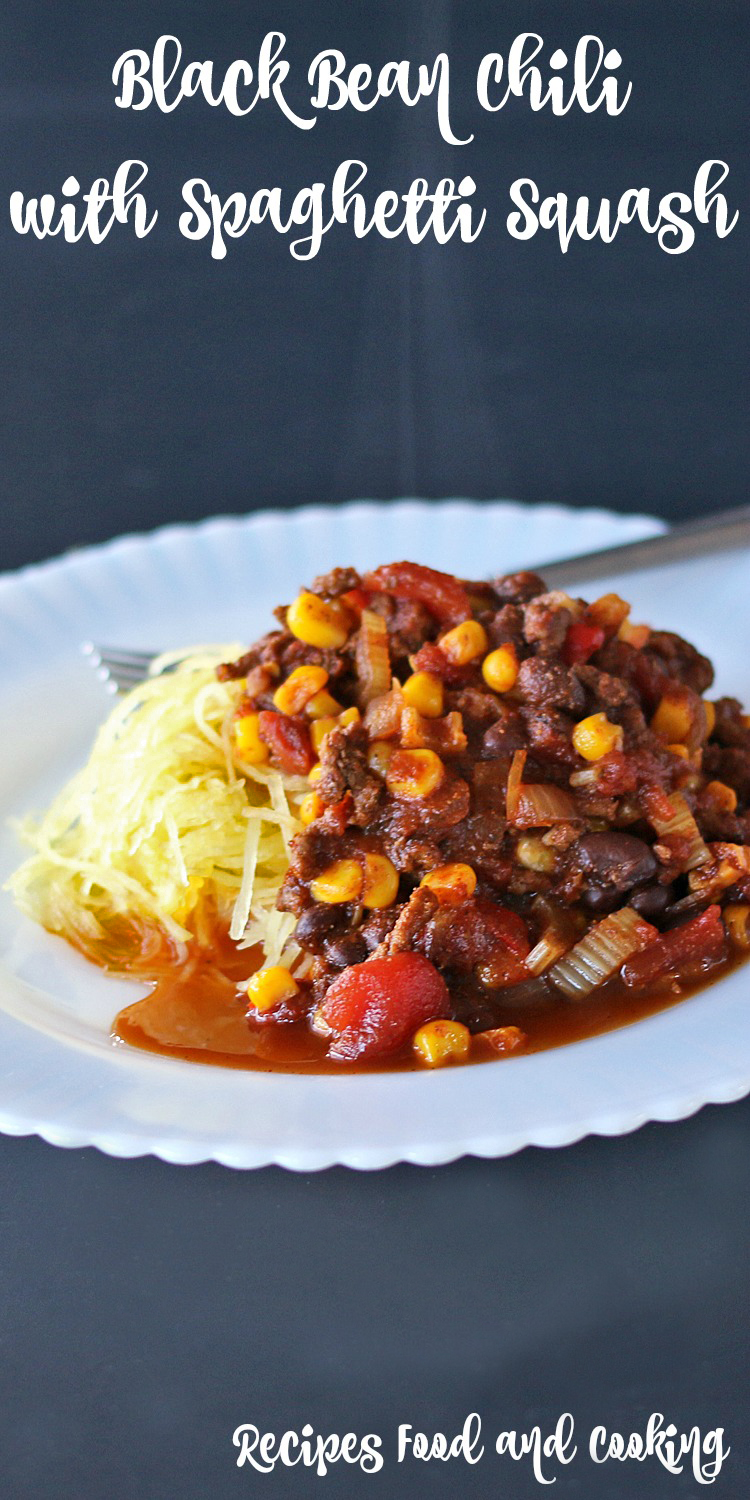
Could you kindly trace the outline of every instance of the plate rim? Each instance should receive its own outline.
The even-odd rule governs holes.
[[[191,521],[168,522],[152,528],[129,530],[102,541],[75,545],[51,556],[0,572],[0,590],[99,556],[108,556],[141,544],[156,544],[181,539],[185,536],[216,530],[277,524],[280,519],[293,518],[322,520],[332,511],[365,512],[372,509],[408,508],[421,509],[459,507],[477,511],[498,506],[553,515],[560,519],[573,515],[585,515],[599,520],[636,523],[648,527],[654,535],[670,528],[663,518],[642,511],[616,511],[603,506],[573,506],[551,501],[522,501],[502,497],[483,499],[459,496],[429,497],[405,496],[381,499],[362,497],[355,500],[290,504],[275,508],[267,506],[245,512],[222,512]],[[557,559],[547,558],[548,565]]]
[[[171,1163],[188,1165],[213,1160],[233,1168],[247,1169],[274,1164],[306,1173],[340,1165],[359,1170],[375,1170],[403,1162],[431,1166],[449,1163],[467,1154],[484,1160],[514,1153],[528,1146],[561,1147],[591,1134],[605,1137],[633,1132],[649,1121],[671,1121],[688,1117],[706,1104],[730,1102],[750,1092],[750,1069],[725,1073],[687,1087],[674,1086],[646,1104],[616,1105],[593,1113],[584,1107],[583,1117],[535,1128],[528,1124],[516,1130],[500,1121],[496,1129],[477,1132],[457,1124],[450,1143],[416,1139],[399,1147],[358,1144],[352,1151],[299,1143],[271,1150],[264,1145],[254,1149],[240,1142],[201,1146],[186,1139],[159,1139],[156,1128],[148,1141],[126,1131],[88,1124],[81,1128],[50,1117],[49,1111],[17,1100],[12,1109],[0,1100],[0,1131],[13,1136],[38,1135],[48,1143],[72,1149],[90,1145],[109,1155],[124,1158],[153,1155]],[[91,562],[142,548],[166,546],[210,533],[329,521],[339,511],[359,518],[399,509],[423,516],[432,509],[458,509],[476,516],[499,507],[507,512],[546,514],[560,523],[574,519],[614,523],[655,534],[668,528],[662,519],[639,512],[615,512],[601,506],[573,507],[558,503],[484,499],[399,497],[391,499],[297,505],[210,516],[197,521],[169,523],[149,530],[126,532],[105,541],[68,549],[62,554],[0,574],[0,601],[12,590]],[[1,1017],[29,1033],[35,1030],[2,1007]],[[148,1059],[181,1070],[185,1065],[171,1059]],[[568,1048],[533,1057],[564,1055]],[[571,551],[582,551],[580,539],[571,543]],[[268,1077],[251,1073],[243,1077]]]

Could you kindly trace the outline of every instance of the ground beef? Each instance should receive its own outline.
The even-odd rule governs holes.
[[[711,662],[697,651],[693,646],[678,635],[670,632],[651,630],[646,649],[648,656],[656,659],[667,676],[682,682],[699,694],[706,692],[714,680],[714,672]]]
[[[502,856],[507,823],[503,813],[491,810],[480,810],[472,813],[446,835],[442,842],[442,852],[447,862],[455,861],[490,870],[501,878],[506,878],[509,860],[507,856]]]
[[[710,744],[704,751],[704,769],[707,774],[733,788],[743,804],[750,802],[750,748],[746,749],[735,747],[721,748]]]
[[[324,740],[320,756],[322,775],[318,788],[319,794],[326,803],[338,803],[346,791],[353,792],[355,809],[363,793],[368,793],[364,804],[373,814],[383,793],[382,781],[368,766],[369,737],[363,724],[355,723],[345,727],[331,730]]]
[[[461,714],[468,732],[482,730],[502,718],[506,706],[499,702],[497,696],[478,687],[468,687],[452,693],[449,699],[449,706]]]
[[[745,722],[747,718],[739,701],[734,698],[724,697],[714,701],[715,722],[711,738],[724,746],[750,749],[750,729]]]
[[[391,654],[394,661],[402,660],[418,650],[425,640],[433,634],[435,627],[433,618],[425,607],[417,601],[398,600],[389,628]]]
[[[432,916],[438,909],[439,903],[434,894],[424,887],[418,887],[400,913],[393,927],[384,942],[384,948],[387,953],[392,954],[418,947],[425,930]]]
[[[519,651],[523,646],[524,640],[524,612],[518,604],[507,603],[484,623],[490,643],[495,648],[507,643],[514,644]]]
[[[546,591],[544,581],[534,572],[524,571],[509,575],[505,575],[493,581],[493,587],[496,597],[500,603],[521,604]]]
[[[361,577],[355,569],[337,567],[327,573],[316,577],[311,586],[311,592],[326,598],[335,598],[354,589],[361,587]]]
[[[563,645],[570,625],[573,619],[573,614],[564,601],[566,597],[555,592],[539,595],[527,603],[523,611],[523,631],[525,639],[529,644],[537,647],[540,652],[559,651]]]
[[[417,834],[421,837],[439,838],[443,833],[466,817],[470,806],[470,788],[465,780],[458,778],[446,778],[444,782],[428,796],[418,799],[392,798],[375,823],[376,831],[390,837],[409,837]]]
[[[561,662],[556,662],[542,657],[526,658],[520,665],[516,687],[519,695],[524,703],[533,706],[565,709],[573,713],[583,713],[586,703],[585,692],[574,671]]]
[[[384,850],[399,872],[420,877],[437,867],[444,861],[441,845],[436,841],[398,831],[391,825],[382,834]]]
[[[575,721],[569,716],[553,708],[549,709],[540,707],[525,711],[522,716],[525,729],[524,743],[532,748],[535,758],[542,756],[569,768],[578,764],[578,755],[573,746],[572,737]]]
[[[622,678],[602,670],[591,664],[579,664],[572,671],[587,692],[587,705],[597,710],[603,707],[607,709],[618,709],[627,703],[635,703],[636,699],[632,685]]]

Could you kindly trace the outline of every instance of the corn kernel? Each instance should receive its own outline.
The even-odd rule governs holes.
[[[725,907],[722,914],[733,946],[745,950],[750,949],[750,906],[743,903],[731,903]]]
[[[280,712],[290,715],[300,714],[310,699],[324,688],[328,680],[328,673],[324,668],[312,664],[300,666],[294,669],[286,680],[278,686],[273,696],[274,705]]]
[[[240,758],[248,764],[261,764],[269,759],[269,748],[259,737],[259,714],[251,713],[243,716],[235,721],[234,726],[235,745]]]
[[[359,709],[355,705],[334,717],[326,715],[318,719],[314,719],[310,727],[311,742],[315,751],[319,756],[324,741],[328,734],[335,728],[344,728],[354,723],[360,722],[361,716]]]
[[[726,813],[735,813],[739,801],[737,795],[733,788],[718,780],[712,780],[705,786],[705,794],[717,810]]]
[[[601,596],[590,604],[586,612],[587,621],[603,629],[608,636],[615,635],[626,620],[630,611],[630,605],[614,592]]]
[[[394,795],[409,798],[417,798],[426,797],[438,787],[444,778],[445,770],[442,762],[437,754],[429,749],[395,750],[386,769],[386,781],[389,791]]]
[[[252,1005],[256,1011],[264,1013],[276,1007],[285,1001],[291,999],[300,990],[297,982],[286,967],[278,964],[256,972],[250,979],[247,985],[247,993]]]
[[[617,639],[625,642],[637,649],[643,649],[646,645],[650,636],[650,627],[645,625],[632,623],[629,619],[624,619],[617,632]]]
[[[316,754],[320,755],[321,749],[326,736],[338,725],[338,718],[334,717],[325,716],[313,720],[310,726],[310,736],[313,748]]]
[[[471,1036],[468,1027],[459,1022],[447,1020],[437,1020],[428,1023],[418,1029],[413,1038],[413,1049],[419,1061],[425,1065],[432,1068],[465,1061],[468,1055],[471,1043]]]
[[[714,703],[708,700],[703,700],[703,706],[706,719],[707,739],[711,736],[715,727],[716,719],[716,711]]]
[[[365,857],[364,879],[362,895],[362,904],[369,909],[376,909],[390,906],[395,900],[398,892],[399,878],[398,872],[390,860],[384,855],[367,853]]]
[[[425,875],[420,884],[433,892],[441,905],[457,905],[470,898],[476,889],[477,877],[471,865],[460,863],[450,863],[439,867]]]
[[[305,712],[308,717],[315,720],[324,717],[336,717],[342,710],[342,705],[325,689],[316,694],[305,703]]]
[[[302,592],[287,610],[286,621],[288,628],[295,637],[307,644],[323,649],[340,649],[348,638],[350,627],[350,618],[343,605],[326,601],[311,592]]]
[[[317,786],[323,775],[323,768],[320,762],[317,762],[311,769],[308,775],[308,781],[311,786]]]
[[[651,729],[661,738],[670,744],[686,742],[692,728],[692,717],[687,697],[678,690],[667,690],[660,701],[651,721]]]
[[[338,904],[358,900],[362,892],[363,882],[363,869],[358,861],[350,858],[337,861],[310,882],[310,891],[315,901],[327,904]]]
[[[203,878],[193,875],[189,877],[187,888],[182,900],[172,913],[173,918],[183,926],[196,905],[205,882]]]
[[[455,626],[439,639],[438,645],[445,656],[455,665],[465,665],[487,652],[488,642],[486,633],[482,625],[473,619],[468,619]]]
[[[444,706],[444,688],[441,679],[429,671],[418,671],[409,676],[403,686],[403,696],[407,705],[414,708],[424,717],[437,718],[442,715]]]
[[[675,743],[666,746],[666,749],[670,752],[684,759],[689,759],[689,752],[685,744]]]
[[[602,711],[580,721],[575,725],[572,735],[573,746],[580,756],[589,761],[595,761],[611,751],[622,748],[623,732],[622,727],[609,721]]]
[[[367,758],[369,767],[385,779],[388,765],[395,748],[392,742],[384,740],[376,740],[369,746]]]
[[[552,873],[555,868],[555,857],[553,849],[545,845],[541,837],[530,835],[519,838],[515,851],[517,861],[525,868],[540,873]]]
[[[325,805],[317,792],[313,790],[304,797],[300,803],[298,811],[299,820],[306,827],[316,820],[324,812]]]
[[[514,686],[518,675],[518,662],[516,650],[512,643],[506,643],[489,653],[485,658],[482,664],[482,674],[486,683],[494,692],[507,692]]]

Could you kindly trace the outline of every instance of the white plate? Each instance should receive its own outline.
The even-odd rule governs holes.
[[[339,1163],[371,1169],[402,1160],[434,1165],[467,1153],[495,1157],[531,1143],[560,1146],[591,1132],[618,1135],[650,1119],[679,1119],[707,1102],[735,1099],[750,1089],[750,1019],[747,972],[741,972],[661,1015],[595,1039],[546,1053],[441,1073],[349,1077],[262,1075],[191,1064],[112,1047],[108,1028],[117,1009],[137,992],[130,983],[108,979],[61,943],[20,918],[5,894],[0,903],[0,1129],[13,1134],[37,1133],[63,1147],[93,1144],[117,1156],[152,1153],[181,1164],[213,1159],[241,1168],[276,1163],[305,1171]],[[264,514],[126,539],[0,579],[0,714],[4,753],[0,779],[0,874],[4,878],[20,857],[6,817],[40,807],[82,761],[109,701],[77,650],[82,639],[166,649],[209,640],[251,640],[267,628],[270,608],[319,571],[341,562],[363,566],[405,556],[477,578],[656,532],[661,523],[643,517],[510,504],[398,502]],[[721,689],[750,699],[750,653],[735,642],[750,642],[748,553],[631,577],[623,591],[635,602],[634,616],[685,632],[713,657]]]

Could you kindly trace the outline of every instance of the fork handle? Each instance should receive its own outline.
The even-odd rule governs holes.
[[[750,506],[742,506],[712,515],[679,523],[661,535],[539,565],[535,569],[553,586],[569,583],[584,583],[619,573],[626,573],[750,545]]]

